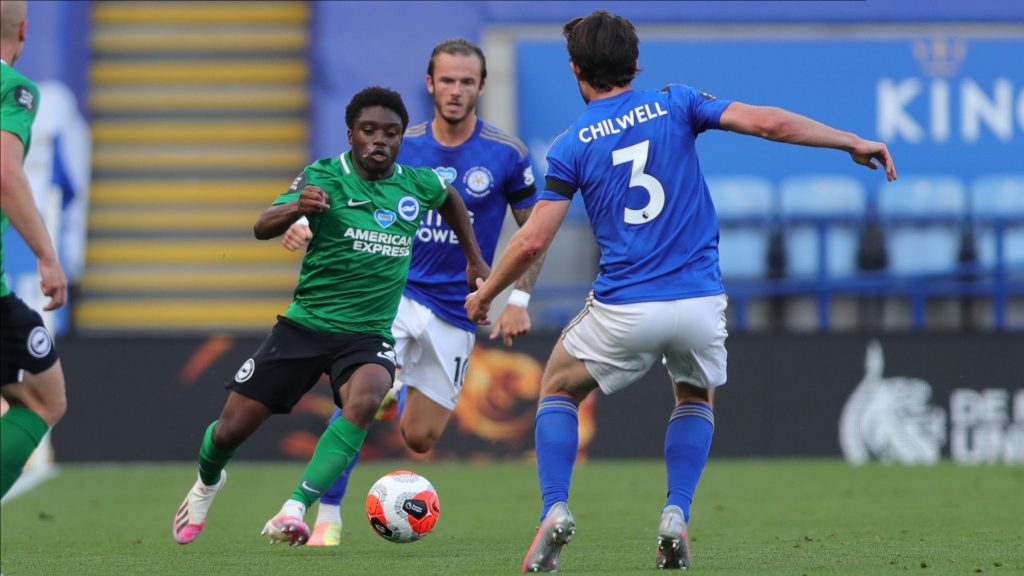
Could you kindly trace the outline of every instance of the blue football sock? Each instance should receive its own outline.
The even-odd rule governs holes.
[[[319,500],[324,504],[331,505],[340,505],[343,498],[346,492],[350,475],[359,460],[359,453],[356,453],[345,470],[324,493]],[[341,416],[342,411],[336,408],[329,420],[328,425]]]
[[[683,510],[686,521],[690,519],[690,508],[697,485],[708,457],[714,429],[714,417],[711,408],[705,404],[693,402],[684,402],[677,405],[672,414],[667,429],[664,447],[668,489],[666,506],[677,505]]]
[[[541,520],[556,502],[567,502],[571,478],[578,448],[578,404],[572,399],[562,396],[547,396],[541,400],[536,416],[535,427],[535,446],[539,479],[543,503]]]

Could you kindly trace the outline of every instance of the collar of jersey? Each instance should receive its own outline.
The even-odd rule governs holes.
[[[351,153],[352,149],[340,155],[339,160],[343,170],[346,175],[353,176],[363,183],[372,184],[385,183],[393,181],[396,177],[403,174],[404,170],[402,166],[396,161],[394,164],[394,169],[391,176],[382,180],[371,181],[363,178],[356,172],[352,166]]]
[[[611,97],[591,101],[588,105],[588,107],[592,107],[605,105],[605,103],[610,104],[615,104],[619,99],[623,99],[629,95],[634,93],[634,89],[630,89],[626,91]]]
[[[427,123],[425,134],[433,144],[442,149],[448,151],[457,151],[468,144],[478,135],[482,128],[483,124],[483,120],[478,116],[473,132],[465,141],[458,145],[451,147],[443,145],[434,138],[432,131],[432,124],[435,119],[433,119]]]

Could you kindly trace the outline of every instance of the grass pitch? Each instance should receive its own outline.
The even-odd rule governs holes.
[[[366,462],[357,467],[343,509],[343,545],[337,548],[269,546],[259,532],[293,488],[302,470],[302,463],[261,465],[239,462],[229,466],[229,482],[212,509],[206,531],[195,543],[179,547],[171,538],[171,517],[195,477],[195,464],[111,465],[63,465],[58,477],[3,506],[0,521],[0,567],[7,576],[50,575],[240,575],[307,576],[315,574],[516,574],[538,521],[539,499],[534,466],[529,462]],[[1024,574],[1024,467],[961,467],[946,463],[935,467],[851,466],[831,460],[712,460],[699,487],[690,530],[697,574]],[[664,491],[664,473],[661,461],[588,461],[577,466],[570,504],[577,519],[578,535],[562,554],[563,574],[638,574],[654,572],[656,528]],[[413,469],[428,477],[439,491],[442,513],[435,531],[422,541],[399,546],[374,535],[363,513],[363,499],[374,479],[399,467]]]

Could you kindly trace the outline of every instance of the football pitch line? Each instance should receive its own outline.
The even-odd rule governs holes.
[[[212,508],[206,530],[195,543],[181,547],[171,540],[171,517],[195,477],[195,464],[61,465],[57,477],[4,504],[0,516],[0,568],[6,576],[72,574],[302,575],[327,574],[516,574],[539,518],[539,492],[532,462],[364,462],[355,470],[343,508],[344,530],[340,548],[268,546],[258,532],[292,491],[304,464],[297,462],[262,464],[240,461],[229,466],[229,481]],[[700,574],[1022,574],[1024,563],[1024,467],[997,466],[965,467],[944,463],[934,467],[850,466],[835,460],[733,460],[712,458],[698,491],[690,527],[695,571]],[[575,472],[570,504],[577,519],[578,535],[562,554],[562,574],[638,574],[654,572],[656,527],[664,495],[664,466],[657,460],[582,461]],[[427,477],[438,491],[442,512],[434,532],[420,542],[394,545],[376,536],[362,511],[368,489],[379,476],[396,469],[411,469]]]

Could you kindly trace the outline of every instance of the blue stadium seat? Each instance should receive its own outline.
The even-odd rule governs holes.
[[[774,201],[772,184],[767,179],[753,176],[721,176],[706,178],[720,223],[720,259],[723,276],[728,279],[764,279],[767,274],[767,262],[766,258],[771,224],[774,212]]]
[[[1004,241],[1004,263],[1012,267],[1024,266],[1024,173],[1020,174],[995,174],[974,179],[971,184],[972,213],[977,220],[976,238],[979,262],[986,267],[992,267],[996,262],[996,233],[993,224],[995,220],[1005,220]]]
[[[856,274],[856,259],[860,227],[866,214],[867,200],[865,188],[859,180],[847,176],[822,174],[791,177],[780,181],[780,211],[785,227],[788,276],[795,278],[819,276],[819,234],[817,222],[829,222],[824,239],[827,243],[825,275],[832,278],[841,278]]]
[[[959,178],[942,175],[905,175],[895,182],[882,183],[878,190],[878,211],[886,226],[886,234],[890,271],[899,274],[921,274],[951,272],[957,267],[962,225],[967,213],[967,203],[964,185]]]

